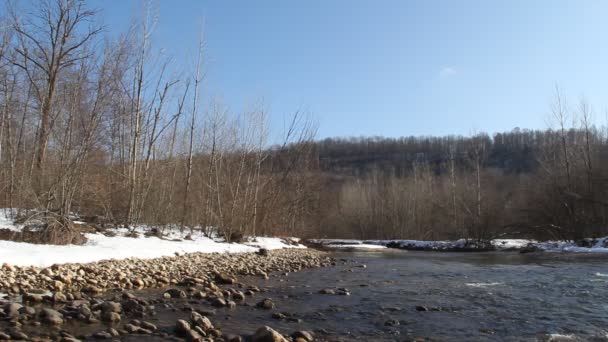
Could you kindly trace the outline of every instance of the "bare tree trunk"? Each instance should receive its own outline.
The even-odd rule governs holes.
[[[189,141],[186,171],[186,175],[184,197],[181,219],[181,227],[182,231],[186,222],[186,217],[189,206],[189,196],[191,183],[192,173],[193,148],[194,140],[194,133],[197,115],[199,85],[201,81],[201,68],[202,64],[203,42],[202,37],[199,42],[199,46],[196,69],[194,80],[193,106],[189,130]]]

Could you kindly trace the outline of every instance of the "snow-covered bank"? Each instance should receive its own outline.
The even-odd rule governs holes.
[[[227,243],[209,238],[197,233],[191,235],[190,239],[186,239],[188,232],[171,231],[161,238],[154,236],[145,236],[145,229],[139,226],[136,230],[138,237],[125,237],[130,232],[126,229],[112,229],[107,231],[116,236],[109,236],[99,233],[93,233],[85,234],[88,240],[85,245],[68,245],[64,246],[33,244],[0,240],[0,264],[6,263],[17,266],[31,266],[46,267],[54,264],[73,263],[86,263],[109,259],[141,258],[147,259],[186,253],[230,253],[255,252],[260,248],[271,249],[294,248],[306,248],[293,240],[270,237],[258,237],[242,243]],[[4,228],[18,231],[19,227],[4,219],[0,224]]]
[[[372,244],[361,243],[359,244],[340,244],[328,245],[327,247],[331,248],[342,249],[386,249],[387,247],[382,245]]]
[[[608,253],[608,237],[603,237],[595,240],[587,239],[587,247],[582,247],[573,242],[569,241],[555,241],[541,242],[535,243],[532,245],[544,251],[564,252],[583,253]]]
[[[363,249],[378,248],[393,248],[409,250],[463,250],[467,248],[474,249],[478,248],[478,246],[472,244],[464,239],[452,241],[431,241],[409,240],[361,240],[339,239],[311,239],[306,241],[313,245],[319,245],[328,248],[352,248],[354,249],[359,248]]]
[[[501,251],[516,250],[558,252],[591,253],[608,253],[608,237],[604,237],[596,240],[587,239],[586,242],[587,247],[582,247],[573,242],[563,241],[555,241],[539,242],[534,240],[520,239],[496,239],[490,241],[490,245],[486,244],[478,244],[473,240],[460,239],[458,240],[434,241],[408,240],[365,240],[343,239],[313,239],[307,240],[307,243],[332,249],[346,248],[357,249],[384,248],[394,248],[408,250],[451,251],[476,251],[496,250]]]

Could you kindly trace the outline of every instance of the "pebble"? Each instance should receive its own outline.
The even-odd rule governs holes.
[[[190,324],[187,321],[183,320],[178,320],[176,323],[175,329],[178,334],[183,334],[190,330],[191,328]]]
[[[279,333],[273,329],[267,326],[259,328],[251,338],[251,342],[287,342],[287,339]]]
[[[269,298],[266,298],[259,302],[258,302],[256,306],[259,308],[265,309],[266,310],[270,310],[274,309],[275,305],[273,301]]]
[[[290,336],[294,339],[302,339],[306,341],[310,342],[314,340],[314,334],[311,332],[310,331],[300,330],[301,331],[296,331]]]
[[[42,322],[43,323],[51,325],[59,325],[63,324],[63,315],[59,312],[55,310],[48,308],[42,308],[39,314]]]

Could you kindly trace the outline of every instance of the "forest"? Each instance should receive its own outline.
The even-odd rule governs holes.
[[[270,141],[270,115],[262,104],[237,114],[219,100],[201,98],[206,55],[204,38],[191,44],[197,52],[194,67],[175,73],[174,62],[153,44],[154,16],[147,12],[119,37],[109,36],[98,22],[99,12],[76,0],[46,1],[29,13],[8,2],[0,24],[0,203],[3,208],[21,208],[44,224],[48,238],[58,243],[73,231],[72,217],[77,216],[95,224],[133,227],[141,223],[151,227],[219,232],[228,242],[255,235],[281,235],[307,237],[440,239],[467,238],[481,240],[500,237],[579,240],[608,234],[607,168],[608,132],[596,123],[591,105],[583,101],[572,107],[556,88],[554,102],[548,107],[552,126],[542,130],[515,129],[509,132],[466,136],[385,138],[376,137],[316,139],[316,123],[295,109],[280,142]]]

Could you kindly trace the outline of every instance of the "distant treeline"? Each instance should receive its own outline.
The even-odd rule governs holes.
[[[324,139],[315,144],[319,160],[319,167],[329,185],[325,186],[325,194],[318,234],[328,237],[442,239],[466,237],[474,239],[486,239],[502,236],[548,239],[580,239],[608,234],[608,169],[608,143],[606,131],[593,126],[588,105],[583,102],[576,110],[568,110],[563,101],[557,93],[553,109],[555,128],[543,130],[524,130],[517,128],[509,132],[490,135],[432,137]]]
[[[484,144],[488,148],[484,162],[484,167],[492,167],[501,169],[509,173],[520,173],[533,171],[538,167],[537,154],[539,147],[546,143],[547,139],[552,139],[550,131],[542,130],[523,130],[516,128],[510,132],[502,133],[497,133],[492,136],[485,134],[480,134],[474,137],[455,136],[439,137],[407,137],[395,138],[373,137],[343,138],[327,138],[316,143],[321,169],[328,172],[361,177],[380,170],[398,176],[403,176],[409,174],[415,162],[426,162],[432,165],[438,173],[442,171],[441,166],[454,157],[458,165],[465,165],[468,159],[467,150],[474,140],[482,139]]]

